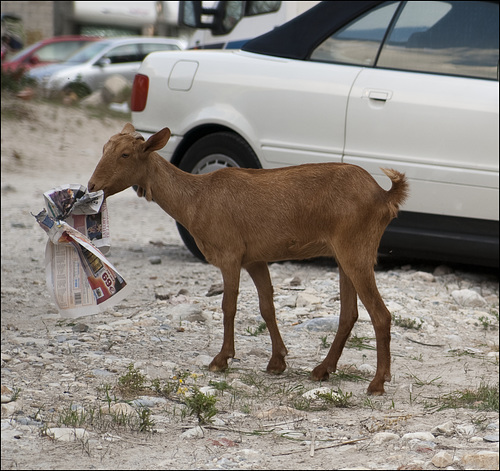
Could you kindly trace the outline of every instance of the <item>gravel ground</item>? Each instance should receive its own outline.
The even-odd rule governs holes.
[[[339,374],[320,384],[310,381],[309,372],[322,360],[334,336],[339,308],[338,270],[328,261],[271,264],[278,321],[288,351],[286,372],[272,377],[264,371],[271,352],[268,333],[260,332],[257,293],[246,273],[242,277],[236,328],[237,357],[226,374],[209,373],[207,366],[222,344],[221,293],[216,289],[222,280],[217,269],[194,258],[183,245],[173,221],[154,204],[138,198],[130,189],[109,199],[108,206],[113,243],[109,259],[132,286],[134,292],[119,305],[101,314],[70,320],[61,318],[45,287],[44,251],[47,238],[31,216],[43,208],[43,192],[65,183],[87,183],[108,137],[120,131],[128,118],[96,117],[88,111],[36,102],[22,102],[2,97],[1,150],[2,230],[2,344],[2,469],[498,469],[498,410],[484,410],[488,402],[478,397],[470,407],[458,402],[453,408],[444,408],[467,391],[498,388],[498,272],[480,268],[383,260],[377,270],[378,287],[395,320],[392,331],[392,378],[383,397],[367,397],[366,388],[375,368],[374,334],[367,313],[360,304],[360,318],[340,362]],[[209,423],[200,427],[192,400],[198,387],[204,399],[214,397],[216,412]],[[125,380],[134,378],[143,388],[124,389]],[[200,417],[211,409],[208,400],[201,409]]]

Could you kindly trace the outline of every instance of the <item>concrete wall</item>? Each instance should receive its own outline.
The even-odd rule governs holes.
[[[51,1],[21,1],[1,1],[1,10],[2,14],[10,13],[22,17],[25,35],[25,46],[36,42],[42,39],[54,36],[54,16],[53,11],[55,2]]]

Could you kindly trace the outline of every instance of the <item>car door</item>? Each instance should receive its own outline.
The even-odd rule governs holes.
[[[109,77],[113,75],[120,75],[124,77],[132,83],[135,75],[140,66],[142,55],[138,44],[126,44],[118,45],[112,48],[95,61],[92,67],[92,75],[88,78],[88,82],[93,90],[101,88]]]
[[[498,220],[498,16],[498,3],[486,2],[404,2],[396,17],[374,67],[363,69],[356,79],[350,94],[347,113],[344,161],[360,165],[379,177],[382,185],[389,184],[378,167],[393,167],[406,173],[410,181],[411,195],[404,209],[412,212],[494,220]]]

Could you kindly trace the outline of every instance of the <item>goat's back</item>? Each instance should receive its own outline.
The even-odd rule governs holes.
[[[397,213],[393,210],[404,200],[407,184],[404,175],[395,171],[387,175],[393,180],[393,188],[388,191],[383,190],[368,172],[358,166],[340,163],[322,163],[272,169],[253,169],[227,168],[206,175],[200,195],[197,215],[190,231],[205,251],[219,251],[223,247],[238,246],[248,260],[263,259],[267,260],[300,259],[321,256],[335,256],[334,246],[345,237],[362,240],[377,239],[374,245],[378,247],[381,236],[389,222]],[[213,247],[215,240],[221,240],[221,247]]]

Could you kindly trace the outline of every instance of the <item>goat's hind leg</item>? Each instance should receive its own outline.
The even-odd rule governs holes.
[[[357,300],[357,294],[354,285],[345,273],[340,265],[339,266],[341,307],[339,321],[339,326],[335,338],[327,355],[323,361],[312,371],[311,378],[314,380],[328,380],[329,374],[336,371],[338,361],[341,355],[346,342],[358,317]]]
[[[280,334],[275,315],[275,309],[273,299],[273,288],[268,267],[266,262],[254,262],[244,267],[248,272],[253,280],[258,292],[261,315],[265,321],[270,334],[272,345],[272,355],[267,367],[267,372],[277,374],[282,373],[286,368],[286,364],[284,358],[287,354],[287,350]]]
[[[237,300],[239,287],[240,273],[240,266],[229,269],[221,269],[223,280],[223,298],[222,303],[224,332],[223,343],[221,350],[213,359],[209,366],[209,371],[223,371],[227,369],[228,365],[228,359],[235,357],[234,336],[234,322],[237,306]]]

